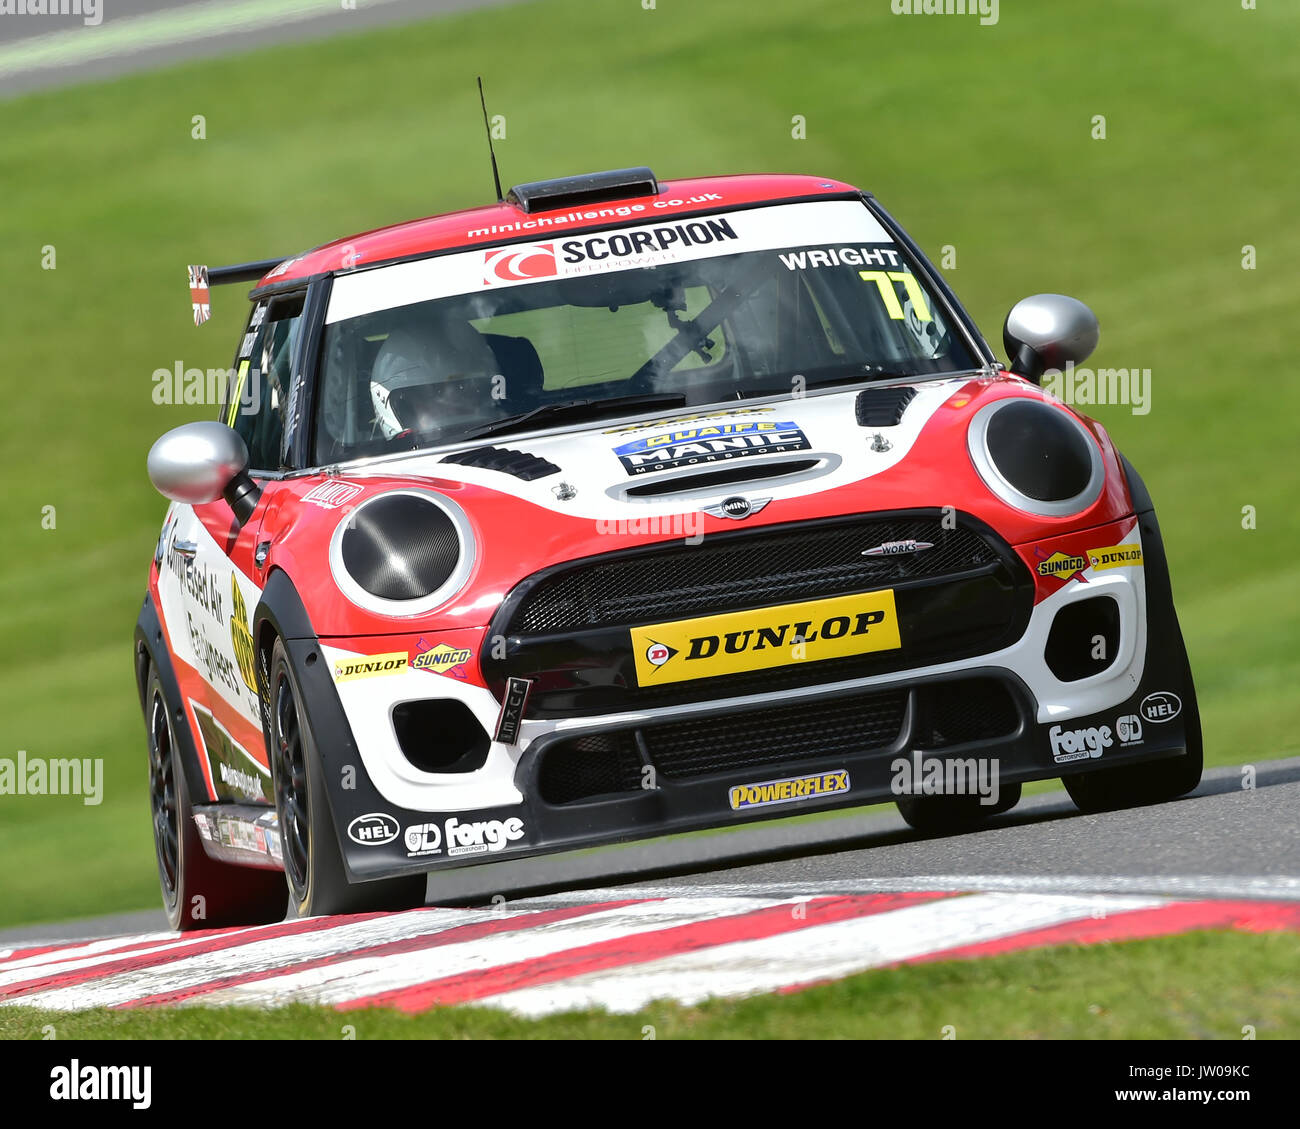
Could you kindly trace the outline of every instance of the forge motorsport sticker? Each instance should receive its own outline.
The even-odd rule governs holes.
[[[663,434],[636,439],[615,448],[614,452],[630,476],[682,467],[727,461],[748,456],[807,450],[811,444],[796,423],[789,421],[764,421],[710,424],[684,428]]]

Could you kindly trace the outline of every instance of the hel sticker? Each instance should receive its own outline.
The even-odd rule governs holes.
[[[847,769],[824,773],[783,779],[754,784],[733,786],[728,793],[730,806],[733,811],[811,799],[849,792],[850,780]]]
[[[922,289],[914,276],[910,272],[890,271],[860,271],[858,276],[865,281],[875,282],[890,318],[894,320],[904,320],[905,314],[893,284],[902,283],[911,302],[916,319],[921,322],[930,322],[932,318]]]
[[[1088,558],[1093,569],[1097,571],[1122,567],[1139,566],[1143,564],[1142,548],[1138,543],[1092,549],[1088,550]]]
[[[1143,719],[1153,723],[1163,723],[1171,721],[1181,713],[1182,703],[1178,695],[1169,691],[1156,691],[1146,696],[1138,707]]]
[[[210,319],[210,291],[208,267],[201,265],[189,265],[187,268],[194,323],[197,327]]]
[[[401,673],[408,668],[408,655],[403,652],[364,656],[348,660],[337,660],[332,668],[335,682],[341,682],[382,675]]]
[[[802,661],[813,661],[901,648],[901,643],[893,589],[632,628],[630,634],[639,685],[654,685],[785,666]]]

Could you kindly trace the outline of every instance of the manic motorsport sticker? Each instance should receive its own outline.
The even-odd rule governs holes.
[[[720,462],[750,456],[808,449],[810,445],[806,436],[794,421],[755,421],[698,426],[632,440],[615,448],[614,452],[630,476],[688,466]]]

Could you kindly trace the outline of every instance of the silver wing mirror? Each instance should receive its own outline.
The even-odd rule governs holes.
[[[1004,325],[1003,339],[1010,361],[1010,370],[1037,383],[1048,369],[1062,370],[1068,363],[1079,364],[1095,351],[1099,338],[1099,323],[1090,308],[1076,299],[1059,294],[1038,294],[1021,300],[1011,310]]]
[[[165,497],[184,504],[201,505],[225,497],[242,525],[255,509],[260,491],[248,474],[249,453],[243,439],[232,429],[216,421],[203,421],[184,425],[167,432],[155,442],[147,458],[148,475],[155,488]]]

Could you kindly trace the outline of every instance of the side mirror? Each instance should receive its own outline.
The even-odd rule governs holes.
[[[1095,315],[1088,306],[1074,298],[1055,294],[1038,294],[1019,301],[1008,314],[1003,331],[1003,340],[1010,362],[1010,370],[1037,383],[1047,369],[1062,369],[1069,363],[1079,364],[1095,350],[1099,337],[1099,325]]]
[[[203,421],[180,426],[166,433],[155,442],[148,455],[147,468],[150,481],[162,495],[174,501],[191,505],[202,505],[224,496],[242,526],[256,507],[261,491],[247,473],[249,454],[243,439],[232,429],[216,421]]]

